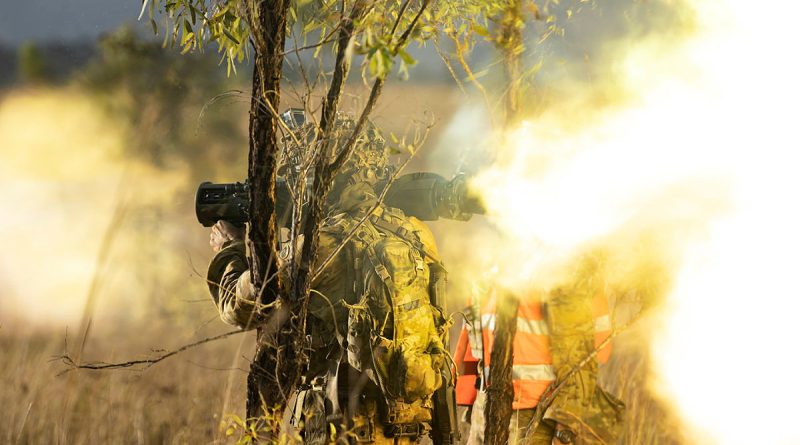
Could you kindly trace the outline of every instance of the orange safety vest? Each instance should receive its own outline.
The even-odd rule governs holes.
[[[549,336],[547,324],[543,314],[541,299],[537,297],[521,300],[517,316],[517,330],[513,343],[513,357],[512,380],[514,392],[513,410],[534,408],[546,389],[556,378],[549,347]],[[488,375],[494,334],[496,300],[492,295],[482,309],[479,317],[473,317],[472,326],[465,322],[460,333],[454,357],[459,375],[456,386],[456,400],[458,405],[473,405],[478,391],[481,359],[483,359],[483,375]],[[593,312],[595,319],[595,345],[599,346],[611,333],[612,329],[608,304],[605,296],[600,295],[593,300]],[[607,363],[611,353],[610,342],[595,355],[600,364]]]

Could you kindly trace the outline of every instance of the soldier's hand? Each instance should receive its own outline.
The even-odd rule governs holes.
[[[240,240],[244,238],[244,228],[240,228],[227,221],[221,220],[211,227],[210,239],[209,243],[214,251],[217,252],[221,250],[227,241]]]

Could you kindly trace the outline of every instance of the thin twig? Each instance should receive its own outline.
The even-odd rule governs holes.
[[[69,354],[64,354],[53,358],[53,360],[60,360],[70,368],[58,373],[59,376],[70,371],[81,369],[99,370],[127,368],[139,365],[144,365],[144,370],[155,364],[189,349],[234,335],[246,332],[245,330],[238,329],[236,330],[221,334],[216,336],[203,339],[193,343],[188,344],[164,354],[150,359],[144,359],[113,363],[95,362],[82,364],[75,361]]]
[[[399,24],[400,20],[400,19],[405,12],[410,2],[410,0],[405,0],[401,6],[398,12],[398,17],[393,26],[389,34],[391,36],[393,36]]]
[[[186,362],[196,367],[208,370],[217,371],[239,371],[247,373],[248,371],[239,367],[232,367],[224,368],[214,367],[206,365],[196,362],[187,359]]]
[[[456,47],[456,58],[470,81],[480,92],[486,104],[491,116],[493,116],[491,112],[494,108],[490,99],[487,91],[481,82],[477,78],[464,57],[464,48],[456,35],[450,35]]]
[[[442,50],[437,37],[436,36],[433,40],[434,47],[437,53],[438,54],[448,70],[451,76],[456,83],[459,89],[463,94],[467,94],[462,81],[458,77],[456,73],[448,56]]]
[[[291,53],[298,53],[305,50],[310,49],[316,48],[324,45],[333,41],[333,37],[336,32],[342,23],[340,21],[330,32],[330,33],[317,43],[304,46],[300,47],[295,46],[294,48],[283,52],[284,57],[285,56]]]
[[[420,8],[415,16],[398,41],[393,51],[393,54],[396,54],[399,49],[404,46],[414,28],[415,28],[417,23],[419,19],[422,15],[429,4],[431,0],[423,0],[422,4]]]
[[[228,90],[214,96],[210,99],[204,103],[199,113],[195,130],[195,134],[198,134],[207,109],[222,100],[232,96],[235,97],[239,97],[244,95],[243,91],[234,89]]]

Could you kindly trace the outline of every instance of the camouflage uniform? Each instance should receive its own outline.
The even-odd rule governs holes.
[[[575,444],[613,444],[620,435],[624,422],[624,404],[599,386],[598,381],[599,365],[596,359],[590,360],[568,378],[566,376],[596,349],[594,332],[595,322],[592,310],[592,298],[602,291],[602,280],[597,259],[588,256],[583,258],[576,271],[573,283],[569,286],[552,291],[547,303],[547,314],[550,333],[550,350],[558,382],[566,381],[543,414],[544,422],[557,423],[568,428],[576,434]]]
[[[603,291],[601,275],[596,259],[587,257],[579,264],[569,285],[551,291],[543,307],[548,330],[549,348],[556,382],[565,382],[542,413],[542,419],[535,430],[529,430],[538,407],[515,409],[511,419],[509,444],[544,445],[552,444],[557,424],[576,433],[574,444],[614,444],[619,436],[624,423],[624,404],[598,386],[598,360],[593,359],[584,364],[577,372],[571,373],[584,359],[594,352],[598,342],[596,335],[596,315],[593,309],[593,300]],[[482,444],[486,421],[484,414],[486,392],[480,391],[472,404],[470,438],[468,444]]]
[[[333,365],[335,369],[341,361],[341,343],[348,333],[348,307],[358,304],[353,295],[353,283],[348,281],[348,256],[343,249],[314,281],[308,309],[311,344],[309,369],[303,377],[305,392],[300,392],[295,412],[302,415],[306,423],[306,443],[327,443],[327,421],[308,432],[310,423],[319,423],[323,413],[330,414],[330,409],[321,408],[326,404],[324,393],[332,394],[327,380]],[[254,290],[251,284],[244,244],[241,240],[228,243],[213,259],[207,272],[210,293],[223,321],[244,328],[252,325],[251,321],[260,317],[253,301]],[[343,418],[352,422],[343,431],[358,443],[415,444],[421,437],[405,436],[388,438],[383,429],[387,426],[383,419],[380,389],[347,366],[342,366],[332,372],[338,382],[338,396],[329,396],[328,400],[337,398]],[[364,215],[378,200],[371,184],[360,182],[344,188],[335,210],[353,215]],[[433,236],[428,227],[416,218],[399,216],[424,246],[427,254],[426,261],[434,261],[438,256]],[[339,241],[331,227],[334,217],[328,220],[321,229],[317,263],[325,260],[337,248]],[[403,212],[380,205],[372,214],[379,217],[387,212],[397,217]],[[334,425],[338,419],[329,419],[341,434],[343,425]],[[429,406],[421,409],[430,411]],[[308,436],[315,435],[315,440]]]

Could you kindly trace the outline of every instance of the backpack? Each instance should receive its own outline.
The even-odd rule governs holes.
[[[342,241],[354,231],[343,252],[348,256],[348,281],[353,283],[354,298],[346,300],[358,302],[348,306],[349,311],[346,341],[346,354],[349,365],[368,376],[381,390],[387,405],[387,422],[391,424],[410,424],[430,421],[431,396],[441,385],[446,353],[443,340],[446,334],[445,317],[441,310],[431,303],[431,279],[430,266],[426,261],[425,247],[415,232],[415,228],[400,210],[381,206],[380,215],[371,215],[358,227],[358,223],[364,216],[338,215],[328,225],[334,235]]]

